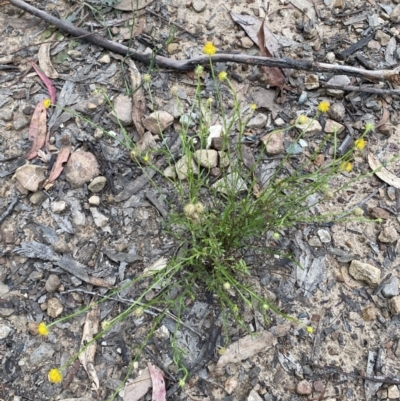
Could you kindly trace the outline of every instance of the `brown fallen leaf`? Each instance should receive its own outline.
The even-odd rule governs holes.
[[[47,110],[45,106],[46,99],[38,103],[32,116],[28,136],[28,140],[32,141],[32,145],[26,157],[27,160],[30,160],[34,158],[38,155],[38,151],[44,146],[46,140],[47,126]]]
[[[278,53],[279,45],[275,37],[266,25],[266,19],[261,26],[257,36],[258,36],[258,43],[260,50],[261,55],[265,57],[275,57],[279,56]],[[285,97],[283,93],[283,89],[287,89],[286,82],[286,78],[280,68],[276,67],[270,67],[262,66],[261,69],[266,77],[267,83],[272,87],[279,87],[281,94],[278,103],[284,103]]]
[[[375,129],[376,129],[386,124],[389,120],[390,114],[389,115],[388,105],[386,101],[382,100],[383,109],[383,113],[381,118],[375,125]]]
[[[96,371],[94,367],[94,362],[96,350],[96,341],[93,341],[88,347],[87,344],[92,341],[98,332],[99,327],[100,309],[98,305],[97,305],[91,309],[86,316],[85,322],[82,335],[81,342],[81,347],[87,346],[86,348],[83,352],[79,354],[79,359],[82,365],[87,372],[88,376],[92,383],[92,387],[95,391],[99,390],[100,386]]]
[[[388,171],[380,162],[380,161],[373,156],[371,152],[368,155],[368,162],[370,167],[374,172],[374,174],[378,176],[381,180],[393,187],[397,189],[400,189],[400,178]]]
[[[63,170],[64,164],[68,161],[71,151],[71,144],[69,136],[64,136],[62,139],[62,146],[60,151],[55,162],[48,178],[42,186],[47,190],[51,187],[53,182],[57,179]]]

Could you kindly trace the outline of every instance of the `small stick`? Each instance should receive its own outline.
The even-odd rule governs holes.
[[[331,85],[326,83],[320,82],[320,85],[326,88],[336,89],[345,91],[349,91],[360,92],[377,94],[382,95],[400,95],[400,90],[398,89],[385,89],[369,87],[361,86],[353,86],[349,85],[345,86]]]
[[[118,54],[131,57],[144,63],[149,64],[154,61],[160,68],[168,68],[180,71],[187,71],[194,70],[197,65],[206,65],[210,63],[210,56],[201,56],[186,60],[176,60],[150,54],[138,53],[123,45],[115,42],[109,41],[95,33],[91,33],[81,28],[76,27],[28,4],[21,0],[8,0],[11,4],[36,16],[66,32],[74,36],[85,36],[85,40],[99,46]],[[363,77],[373,81],[382,80],[392,81],[400,84],[400,66],[392,70],[380,70],[370,71],[350,66],[343,65],[335,65],[324,63],[319,63],[312,60],[299,60],[245,55],[247,54],[217,54],[211,57],[213,62],[226,62],[230,61],[240,63],[252,65],[260,65],[272,67],[289,68],[318,72],[326,71],[336,74],[343,74]]]

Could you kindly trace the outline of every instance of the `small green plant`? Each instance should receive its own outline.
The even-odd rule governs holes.
[[[159,312],[146,337],[135,351],[135,356],[126,373],[127,380],[142,351],[164,318],[173,310],[178,321],[171,339],[171,355],[180,375],[179,385],[184,386],[190,374],[185,363],[185,354],[176,341],[187,301],[197,299],[199,289],[205,290],[214,296],[223,317],[224,326],[233,321],[243,330],[250,332],[245,317],[245,310],[258,311],[266,328],[273,312],[304,328],[311,335],[313,327],[303,323],[282,311],[261,291],[251,284],[253,266],[247,260],[246,255],[250,249],[261,261],[281,255],[297,263],[292,254],[278,246],[283,231],[304,223],[342,220],[344,215],[314,215],[309,209],[331,194],[330,181],[339,174],[351,171],[353,152],[362,151],[366,145],[365,136],[373,127],[369,126],[346,154],[338,156],[336,150],[336,135],[326,136],[320,145],[294,169],[290,167],[290,151],[285,155],[267,181],[259,179],[260,166],[266,157],[266,144],[282,131],[297,132],[299,126],[303,127],[302,131],[294,135],[296,143],[316,118],[329,110],[329,102],[321,102],[313,117],[299,116],[287,128],[270,132],[265,141],[250,158],[243,143],[248,123],[257,107],[254,103],[246,106],[241,104],[226,71],[215,74],[212,56],[216,50],[212,43],[207,43],[202,51],[210,57],[209,70],[215,85],[215,98],[203,99],[201,95],[204,66],[196,67],[197,85],[195,98],[187,115],[198,115],[196,142],[189,134],[191,122],[183,120],[179,134],[181,153],[179,161],[167,145],[166,138],[162,137],[163,146],[158,149],[147,149],[142,155],[121,125],[124,139],[120,144],[131,151],[132,157],[164,174],[152,160],[152,156],[162,155],[170,167],[180,178],[165,177],[165,182],[172,190],[171,213],[163,228],[176,240],[176,255],[167,262],[163,260],[127,284],[138,286],[146,281],[146,289],[119,315],[103,323],[103,329],[92,341],[96,340],[117,324],[132,315],[138,317],[155,307]],[[199,151],[206,151],[212,114],[219,114],[222,127],[222,149],[218,155],[220,162],[216,179],[210,168],[202,167],[196,157]],[[50,328],[60,322],[85,312],[116,295],[122,288],[117,288],[101,299],[73,314],[47,325],[41,323],[38,328],[38,334],[47,335]],[[333,148],[332,158],[319,166],[313,163],[325,147]],[[62,380],[62,369],[53,368],[49,374],[49,380],[56,383]],[[145,75],[144,80],[149,99],[153,99],[150,87],[151,75]],[[233,110],[226,111],[223,97],[229,95],[233,101]],[[65,369],[91,343],[88,343],[67,362]],[[358,210],[353,213],[355,219],[362,220],[362,213]],[[118,388],[109,399],[114,400],[118,392]],[[174,288],[175,296],[171,297],[170,288]],[[310,204],[311,197],[316,195],[315,200]],[[225,329],[226,343],[229,337]],[[152,292],[151,299],[146,298]]]

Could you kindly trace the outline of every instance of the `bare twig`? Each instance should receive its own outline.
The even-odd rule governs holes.
[[[336,89],[345,91],[349,91],[369,93],[381,95],[400,95],[400,90],[398,89],[386,89],[376,88],[363,86],[359,86],[345,85],[347,86],[331,85],[326,83],[320,82],[320,86],[331,89]]]
[[[400,66],[392,70],[380,70],[370,71],[343,65],[334,65],[315,62],[311,60],[298,60],[282,58],[273,58],[240,54],[217,54],[211,57],[214,62],[226,62],[230,61],[244,64],[259,65],[272,67],[289,68],[318,72],[330,72],[334,74],[343,74],[363,77],[375,81],[383,81],[387,80],[400,84]],[[68,33],[76,37],[83,37],[87,41],[118,54],[127,55],[135,59],[148,64],[152,61],[154,55],[135,52],[125,46],[115,42],[109,41],[95,33],[89,32],[81,28],[76,27],[28,4],[21,0],[9,0],[11,4],[32,14]],[[187,71],[194,70],[197,65],[204,65],[209,63],[209,56],[196,57],[188,60],[175,60],[160,56],[156,56],[154,61],[159,67],[172,69],[180,71]]]

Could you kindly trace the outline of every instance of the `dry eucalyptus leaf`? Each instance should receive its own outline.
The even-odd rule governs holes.
[[[51,61],[50,54],[50,47],[52,43],[50,43],[50,41],[54,40],[56,34],[54,34],[49,38],[49,43],[44,43],[39,47],[38,56],[39,65],[41,69],[42,69],[46,76],[52,79],[56,79],[60,77],[58,73],[53,66]]]
[[[152,401],[166,401],[166,397],[165,380],[163,376],[162,371],[156,366],[149,363],[148,362],[148,367],[150,372],[152,383],[153,388],[152,393]]]
[[[370,152],[368,155],[368,162],[371,169],[374,170],[374,174],[378,176],[381,180],[393,187],[397,189],[400,189],[400,178],[399,178],[395,175],[389,172]]]
[[[150,374],[149,368],[145,368],[139,377],[135,378],[132,382],[126,384],[124,390],[123,401],[137,401],[141,399],[149,390],[152,386],[152,380]]]

